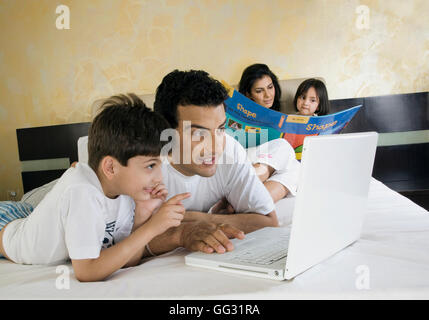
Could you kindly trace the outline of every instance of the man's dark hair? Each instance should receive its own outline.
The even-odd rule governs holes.
[[[174,70],[165,76],[156,91],[154,106],[154,110],[162,115],[170,124],[172,128],[178,128],[177,110],[178,106],[187,106],[192,105],[204,107],[211,107],[223,104],[228,97],[227,92],[223,85],[218,81],[209,76],[207,72],[199,70],[182,71]]]
[[[325,84],[320,80],[314,78],[310,78],[302,82],[299,86],[295,95],[293,103],[296,111],[299,111],[297,107],[297,101],[299,97],[307,93],[308,90],[312,87],[314,87],[317,95],[319,99],[319,104],[317,109],[315,113],[320,116],[326,115],[330,113],[330,103],[327,90]]]
[[[266,64],[257,63],[249,66],[243,71],[242,76],[239,83],[239,92],[245,95],[249,94],[250,96],[252,87],[257,80],[259,80],[265,76],[269,76],[271,79],[275,89],[275,94],[273,104],[270,110],[280,111],[280,105],[281,89],[278,80],[277,76],[272,72]]]
[[[106,156],[111,156],[118,160],[122,166],[126,166],[129,158],[140,155],[147,156],[159,156],[162,148],[165,143],[160,140],[160,135],[163,130],[169,127],[167,121],[160,115],[147,108],[143,101],[133,93],[126,95],[119,95],[113,96],[108,99],[102,104],[100,113],[96,116],[91,125],[88,137],[88,163],[91,168],[96,171],[102,158]]]

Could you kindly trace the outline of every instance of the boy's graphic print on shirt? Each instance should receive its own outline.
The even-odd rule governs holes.
[[[103,242],[102,249],[105,249],[110,247],[115,244],[115,241],[113,235],[114,229],[115,231],[116,220],[112,222],[106,224],[105,235]]]

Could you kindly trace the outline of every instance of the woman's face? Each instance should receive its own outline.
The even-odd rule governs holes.
[[[275,94],[275,88],[271,78],[267,74],[261,78],[255,81],[250,91],[250,94],[247,94],[247,98],[248,97],[257,103],[267,108],[271,108],[273,106]]]
[[[314,87],[310,87],[305,93],[298,97],[297,102],[297,104],[298,114],[308,116],[313,116],[315,113],[318,107],[319,103],[319,99],[317,95],[316,91]]]

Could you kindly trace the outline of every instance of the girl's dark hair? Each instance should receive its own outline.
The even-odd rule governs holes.
[[[216,107],[223,103],[228,97],[227,91],[221,83],[210,76],[207,72],[200,70],[194,70],[184,71],[174,70],[165,76],[156,91],[154,106],[154,110],[162,115],[170,124],[172,128],[178,128],[177,110],[178,106],[187,106],[192,105],[204,107]]]
[[[264,76],[269,76],[273,83],[275,90],[275,95],[273,103],[272,110],[280,111],[280,105],[281,89],[279,85],[278,80],[275,74],[270,70],[266,64],[255,64],[248,66],[243,72],[239,84],[239,92],[245,95],[250,95],[252,87],[256,81],[260,79]]]
[[[317,109],[315,113],[320,116],[329,114],[330,110],[330,104],[327,90],[325,84],[320,80],[311,78],[302,82],[299,86],[295,95],[293,103],[296,111],[298,111],[297,106],[297,101],[299,97],[305,94],[312,87],[314,87],[317,95],[319,99],[319,104]]]
[[[146,156],[159,156],[162,148],[166,142],[161,141],[160,136],[161,132],[169,127],[168,122],[160,115],[147,108],[143,101],[135,94],[131,93],[127,95],[120,95],[112,96],[103,103],[100,109],[101,111],[94,119],[89,130],[88,141],[88,163],[91,168],[96,171],[102,158],[106,156],[111,156],[118,160],[122,166],[126,166],[129,159],[135,156],[141,155]]]

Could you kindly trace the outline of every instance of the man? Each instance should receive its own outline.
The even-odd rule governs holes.
[[[164,77],[156,92],[154,110],[164,116],[176,132],[171,143],[172,149],[167,163],[163,163],[163,177],[170,197],[180,193],[191,192],[191,197],[183,201],[186,211],[184,221],[180,227],[174,228],[150,242],[148,250],[155,254],[171,250],[175,243],[193,250],[198,250],[209,253],[214,251],[222,253],[233,249],[228,237],[243,237],[239,230],[247,233],[268,226],[278,226],[274,203],[270,195],[256,174],[254,169],[248,160],[244,149],[236,140],[225,133],[225,125],[226,119],[224,102],[227,98],[227,92],[220,82],[212,78],[205,71],[180,71],[176,70]],[[232,207],[234,214],[208,214],[211,208],[220,200],[225,198]],[[192,244],[185,243],[188,239]]]

